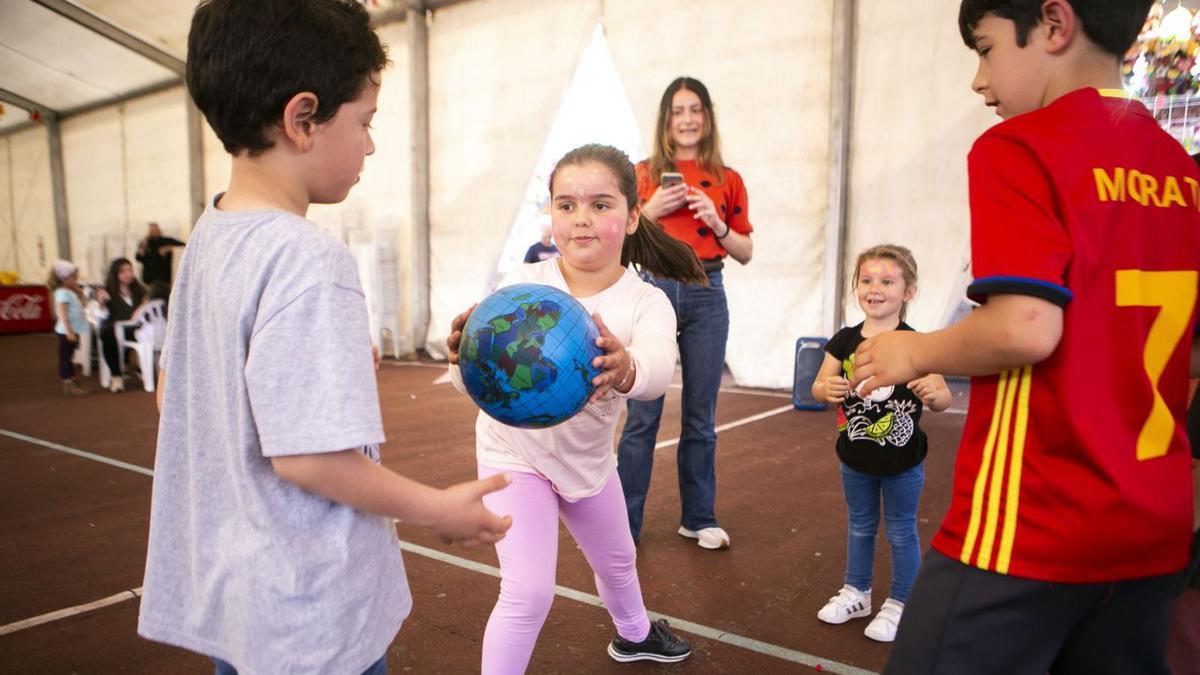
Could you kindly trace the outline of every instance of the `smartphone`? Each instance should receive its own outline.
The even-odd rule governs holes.
[[[665,172],[661,174],[660,182],[663,189],[671,188],[684,182],[684,176],[680,173]]]

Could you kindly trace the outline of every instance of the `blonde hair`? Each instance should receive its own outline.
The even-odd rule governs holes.
[[[859,254],[855,263],[851,289],[856,288],[859,281],[861,268],[864,263],[869,260],[888,260],[894,262],[900,270],[907,288],[916,287],[918,274],[915,258],[909,249],[902,246],[890,244],[883,244],[870,247]],[[900,313],[900,321],[905,320],[907,310],[908,300],[902,302]]]
[[[679,77],[672,82],[664,92],[660,102],[654,141],[648,160],[648,165],[653,182],[659,182],[662,173],[677,171],[673,160],[675,149],[670,132],[671,114],[674,96],[678,91],[685,90],[695,93],[700,100],[705,116],[705,126],[699,150],[698,163],[703,170],[716,178],[718,184],[723,184],[725,165],[721,156],[720,143],[715,111],[707,88],[698,80],[688,77]]]

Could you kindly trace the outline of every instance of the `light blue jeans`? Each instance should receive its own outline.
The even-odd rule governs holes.
[[[917,509],[924,480],[924,463],[894,476],[876,476],[859,472],[842,463],[841,473],[848,512],[847,562],[844,583],[864,592],[871,589],[876,536],[879,528],[881,496],[887,538],[892,551],[892,577],[890,597],[905,603],[915,579],[921,560],[920,542],[917,531]]]

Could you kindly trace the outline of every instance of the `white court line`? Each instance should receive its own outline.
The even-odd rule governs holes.
[[[820,666],[824,671],[848,675],[872,675],[872,672],[835,661],[828,660],[802,652],[778,646],[656,612],[648,612],[653,620],[666,617],[673,628],[716,641],[732,645],[779,659],[812,667]],[[500,570],[495,567],[401,540],[400,545],[405,551],[500,579]],[[603,601],[597,596],[556,584],[555,591],[556,595],[597,607],[604,607]]]
[[[381,363],[392,366],[399,367],[413,367],[436,368],[444,369],[448,366],[444,364],[418,362],[398,361],[384,359]]]
[[[767,397],[791,399],[792,395],[787,393],[764,390],[749,389],[737,387],[724,387],[718,390],[722,393],[729,393]],[[406,366],[413,367],[440,368],[446,368],[446,365],[436,364],[431,364],[416,362],[393,362],[383,361],[388,365],[400,367]],[[448,373],[436,379],[432,384],[445,384],[451,382]],[[671,384],[670,387],[676,389],[682,389],[682,384]]]
[[[121,592],[93,602],[51,612],[31,618],[0,626],[0,636],[6,635],[47,623],[75,616],[140,597],[142,592],[142,587]]]
[[[776,392],[765,390],[748,389],[739,387],[721,387],[718,392],[725,393],[729,393],[767,397],[791,399],[792,395],[788,393]],[[674,383],[668,386],[674,389],[682,389],[683,385]]]
[[[874,675],[871,671],[786,648],[667,615],[651,612],[652,618],[667,618],[670,623],[682,631],[780,659],[813,667],[819,666],[828,672],[849,675]],[[142,588],[130,590],[97,601],[37,616],[0,627],[0,636],[140,597]],[[0,434],[148,476],[154,476],[151,470],[77,449],[0,429]],[[406,551],[463,568],[499,578],[500,572],[498,568],[400,540],[400,547]],[[603,607],[600,597],[556,584],[556,594],[585,604]],[[788,405],[719,426],[715,430],[722,431],[776,415],[794,408]],[[678,438],[658,443],[656,448],[678,443]]]
[[[0,434],[9,437],[84,458],[149,476],[153,476],[153,471],[146,468],[66,446],[6,430],[0,428]]]
[[[730,429],[774,416],[788,411],[795,410],[793,406],[789,404],[751,416],[718,426],[714,429],[717,433]],[[656,450],[678,444],[680,440],[679,437],[658,442],[654,447]]]

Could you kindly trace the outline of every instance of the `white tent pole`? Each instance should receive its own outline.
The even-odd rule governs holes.
[[[203,144],[203,131],[204,119],[192,99],[185,85],[183,94],[187,115],[187,124],[189,172],[190,210],[191,218],[186,227],[189,232],[204,210],[207,202],[207,196],[205,192],[205,170]]]
[[[831,336],[840,328],[844,318],[844,275],[845,251],[848,222],[848,194],[850,171],[850,147],[853,98],[856,0],[834,0],[832,39],[828,198],[828,210],[823,267],[823,283],[824,295],[822,325],[824,335]]]
[[[57,115],[45,114],[49,147],[49,160],[53,201],[56,225],[58,257],[67,260],[71,260],[71,247],[63,157],[61,134],[61,129]]]
[[[411,206],[413,241],[411,266],[413,284],[411,294],[412,348],[417,351],[425,347],[430,318],[430,250],[429,189],[429,88],[428,65],[428,30],[424,0],[408,0],[407,22],[410,26],[409,57],[410,64],[411,138],[412,147],[411,164]]]

